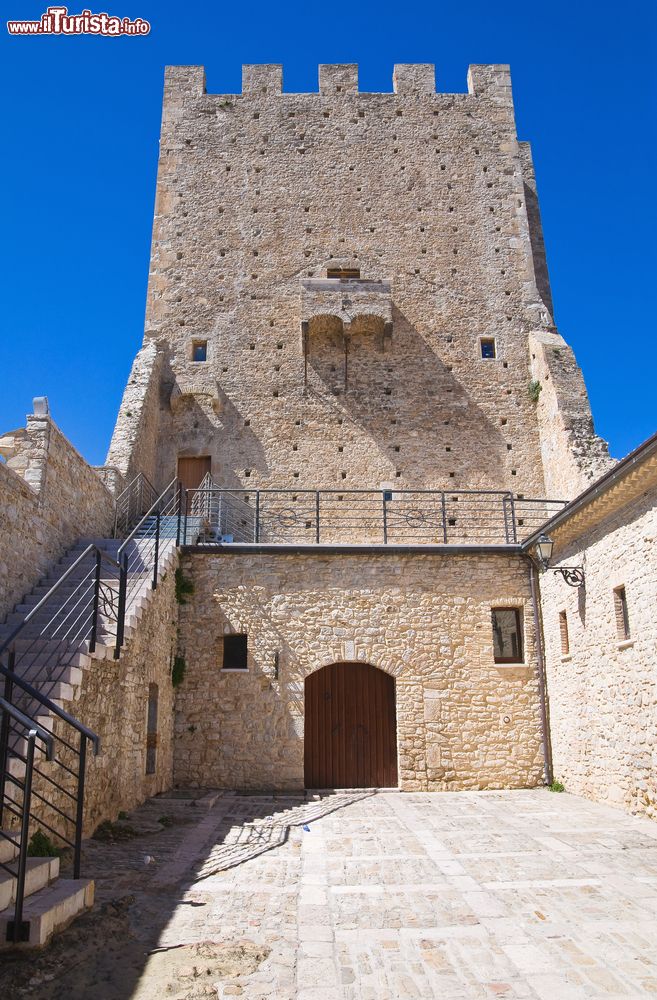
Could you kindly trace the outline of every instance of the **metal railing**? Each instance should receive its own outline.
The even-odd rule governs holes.
[[[16,675],[11,659],[8,667],[0,664],[0,677],[4,678],[4,695],[0,699],[0,756],[4,765],[0,768],[0,841],[12,843],[16,854],[0,865],[15,881],[13,920],[7,923],[7,940],[16,944],[29,938],[29,926],[22,921],[31,824],[44,828],[73,853],[73,878],[80,879],[87,742],[92,744],[95,754],[99,752],[99,737],[37,689]],[[28,710],[22,712],[16,705],[16,689],[27,696]],[[57,791],[62,802],[68,804],[68,808],[57,807],[51,800],[52,791]],[[53,732],[49,731],[45,724],[48,715],[53,716]]]
[[[141,519],[157,500],[158,496],[156,489],[143,473],[139,473],[128,485],[116,499],[115,504],[115,516],[113,537],[117,538],[125,536],[137,521]]]
[[[0,839],[11,841],[16,846],[16,857],[0,864],[16,881],[14,920],[9,922],[9,941],[23,941],[30,929],[22,919],[30,825],[35,822],[72,850],[74,879],[80,877],[87,744],[91,742],[97,754],[100,739],[57,703],[72,696],[76,674],[99,643],[114,649],[117,658],[124,640],[126,619],[144,588],[156,588],[162,564],[172,546],[180,544],[185,493],[176,478],[143,512],[114,557],[91,543],[73,562],[34,607],[13,626],[2,627],[7,634],[0,642],[0,683],[4,677],[4,691],[0,701]],[[149,483],[143,476],[141,485],[133,480],[131,496],[123,503],[122,514],[115,519],[115,532],[145,504]]]
[[[118,598],[119,615],[114,654],[117,658],[124,639],[125,620],[140,593],[149,584],[152,589],[156,589],[163,560],[172,548],[180,545],[183,528],[183,517],[185,508],[184,491],[178,479],[174,478],[134,527],[118,549],[117,559],[121,572],[121,585]]]
[[[565,501],[523,498],[506,491],[424,490],[261,490],[225,489],[209,483],[207,477],[200,487],[187,493],[185,507],[187,513],[182,535],[185,544],[242,543],[312,545],[316,544],[419,545],[429,544],[478,546],[485,545],[517,545],[541,523],[564,505]]]

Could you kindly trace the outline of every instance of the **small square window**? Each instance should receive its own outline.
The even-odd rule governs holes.
[[[521,618],[520,608],[491,608],[494,659],[496,663],[523,663],[523,652]]]
[[[614,589],[614,601],[617,635],[620,640],[625,640],[630,638],[630,627],[625,586],[620,586]]]
[[[229,634],[224,636],[223,641],[223,653],[222,670],[246,671],[248,669],[247,662],[247,634]]]
[[[496,359],[496,342],[494,338],[481,338],[480,345],[481,355],[482,359]]]
[[[192,360],[195,362],[207,362],[207,341],[194,341],[192,349]]]

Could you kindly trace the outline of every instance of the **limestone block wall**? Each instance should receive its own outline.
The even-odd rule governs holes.
[[[160,485],[163,489],[166,483],[157,483],[157,469],[156,452],[161,400],[161,388],[160,381],[162,358],[153,343],[146,343],[135,359],[123,397],[117,421],[108,453],[107,464],[118,467],[127,482],[142,471],[156,487]]]
[[[508,66],[471,66],[467,93],[436,93],[433,65],[395,67],[393,94],[359,92],[357,66],[320,66],[319,93],[296,94],[283,91],[280,66],[244,66],[242,94],[206,94],[203,67],[167,67],[144,344],[156,344],[162,356],[158,410],[143,446],[132,399],[124,399],[109,459],[125,470],[147,465],[142,453],[156,436],[157,480],[163,485],[175,474],[177,456],[211,456],[214,480],[230,487],[379,487],[383,481],[401,487],[506,488],[535,497],[545,492],[539,421],[527,388],[531,377],[528,332],[551,326],[549,287],[528,145],[517,142]],[[328,267],[360,268],[360,277],[390,283],[391,337],[375,335],[350,294],[337,292],[325,311],[349,319],[348,384],[344,379],[345,341],[317,325],[308,342],[308,380],[304,386],[302,281],[326,277]],[[480,337],[496,338],[496,359],[481,359]],[[193,345],[207,342],[207,361],[193,361]]]
[[[555,775],[571,792],[657,818],[657,619],[655,613],[655,568],[657,564],[657,490],[653,488],[554,553],[554,565],[584,565],[586,588],[569,588],[560,576],[549,572],[541,576],[541,588],[552,743]],[[625,586],[631,638],[626,642],[618,636],[613,590]],[[566,612],[570,651],[562,652],[559,612]]]
[[[595,434],[587,393],[583,377],[572,350],[558,333],[547,331],[534,331],[529,338],[532,378],[540,384],[541,389],[537,404],[537,413],[547,496],[556,499],[572,499],[614,465],[614,460],[610,458],[606,442]]]
[[[183,573],[194,582],[194,595],[179,609],[180,648],[186,660],[186,675],[176,694],[174,781],[180,785],[215,785],[219,787],[295,789],[303,787],[304,678],[314,670],[337,661],[365,661],[396,677],[399,776],[402,789],[415,790],[523,787],[541,784],[543,769],[535,636],[526,563],[517,556],[392,556],[383,552],[369,555],[289,554],[190,554],[182,558]],[[521,606],[524,620],[525,659],[522,665],[496,665],[492,653],[491,606]],[[227,632],[248,632],[248,673],[221,673],[223,636]]]
[[[0,464],[0,619],[38,582],[52,564],[82,536],[103,537],[111,533],[114,517],[114,497],[96,470],[86,463],[49,416],[29,415],[25,428],[5,435],[0,442],[0,454],[6,456],[6,462]]]
[[[108,819],[115,820],[120,810],[129,810],[149,797],[172,786],[173,689],[171,678],[172,659],[176,641],[177,604],[175,598],[175,577],[172,569],[159,582],[135,632],[123,649],[119,660],[95,658],[84,669],[81,684],[76,688],[74,700],[62,702],[62,707],[100,736],[101,752],[99,756],[88,756],[84,818],[84,836],[90,836],[101,821]],[[154,773],[146,775],[147,730],[149,687],[152,683],[158,687],[158,722],[156,736],[156,765]],[[35,787],[49,802],[70,814],[71,802],[37,776]],[[37,803],[39,814],[45,821],[70,836],[70,832],[57,815],[42,803]],[[54,732],[71,742],[72,730],[57,719]],[[51,774],[62,782],[62,770],[54,769]],[[65,762],[72,763],[59,746],[58,750]],[[42,762],[41,767],[48,773],[49,765]]]

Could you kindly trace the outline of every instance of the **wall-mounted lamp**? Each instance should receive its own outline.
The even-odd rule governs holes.
[[[537,540],[535,549],[540,568],[543,572],[548,569],[554,545],[553,541],[547,534],[541,534]],[[582,567],[573,567],[565,566],[552,569],[554,573],[560,573],[567,584],[573,587],[579,587],[584,585],[585,581],[584,571]]]

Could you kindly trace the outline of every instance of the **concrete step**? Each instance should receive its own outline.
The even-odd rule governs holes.
[[[19,848],[18,840],[20,834],[15,830],[2,830],[0,833],[0,863],[9,863],[17,855]]]
[[[59,876],[59,857],[42,858],[34,857],[28,857],[26,865],[25,890],[25,896],[32,895],[51,883]],[[16,896],[17,879],[3,869],[0,872],[0,912],[15,902]]]
[[[58,879],[54,884],[41,890],[24,902],[23,921],[28,924],[28,939],[20,944],[21,948],[40,947],[46,944],[54,933],[63,929],[81,913],[92,907],[94,898],[94,882],[90,879]],[[13,920],[13,909],[0,913],[0,949],[13,948],[13,943],[7,941],[7,923]]]

